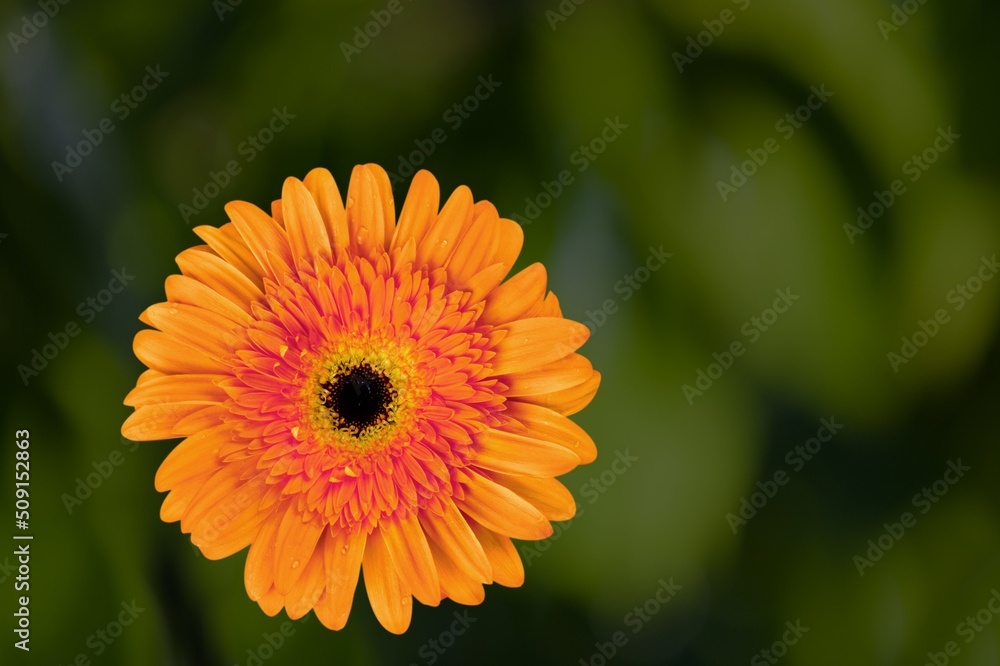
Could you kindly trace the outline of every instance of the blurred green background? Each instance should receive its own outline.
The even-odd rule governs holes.
[[[31,654],[13,649],[14,545],[0,548],[4,663],[71,664],[626,664],[1000,664],[1000,620],[988,606],[1000,587],[998,409],[1000,280],[993,280],[1000,243],[996,108],[1000,5],[989,2],[561,0],[542,2],[298,2],[56,3],[4,3],[0,52],[0,281],[3,304],[2,507],[13,509],[14,431],[30,429],[32,475]],[[447,193],[462,183],[526,226],[521,265],[543,260],[567,317],[590,323],[595,332],[583,351],[603,374],[602,389],[577,419],[598,442],[599,458],[564,478],[582,510],[547,542],[520,544],[528,578],[522,589],[488,588],[486,601],[455,625],[456,604],[416,608],[409,632],[391,637],[376,623],[361,589],[346,630],[265,616],[243,591],[243,553],[215,563],[201,557],[175,524],[160,523],[153,476],[171,443],[133,444],[120,439],[124,397],[142,368],[130,350],[142,308],[161,299],[176,253],[198,242],[190,226],[224,223],[223,203],[240,198],[268,208],[286,178],[325,165],[345,189],[352,165],[375,161],[397,175],[397,208],[405,196],[410,165],[429,168]],[[99,635],[133,602],[142,611],[110,644]],[[53,338],[67,343],[36,375],[23,371]],[[133,277],[119,294],[104,293],[116,270]]]

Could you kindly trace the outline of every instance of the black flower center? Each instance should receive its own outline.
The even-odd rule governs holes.
[[[355,437],[360,437],[369,429],[390,419],[390,409],[396,394],[388,378],[382,373],[373,369],[368,363],[361,363],[331,380],[320,385],[324,396],[324,406],[331,411],[337,427],[348,432]]]

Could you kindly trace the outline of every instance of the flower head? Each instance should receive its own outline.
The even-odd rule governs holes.
[[[410,624],[412,597],[433,607],[446,597],[467,605],[483,601],[485,583],[520,586],[525,573],[511,538],[539,540],[552,534],[551,520],[566,520],[576,512],[573,497],[554,477],[596,458],[593,440],[566,416],[582,409],[594,396],[601,376],[575,350],[588,338],[587,327],[563,318],[540,263],[528,267],[504,282],[524,242],[521,228],[461,186],[439,211],[439,185],[426,170],[415,175],[397,222],[388,176],[377,164],[355,167],[344,203],[330,172],[316,168],[302,181],[288,177],[270,215],[243,201],[226,205],[231,223],[194,229],[205,243],[177,255],[181,274],[166,278],[166,302],[151,306],[139,318],[150,327],[135,336],[134,353],[148,367],[124,402],[136,409],[121,428],[133,440],[185,438],[166,458],[155,476],[156,489],[169,492],[160,510],[163,521],[177,521],[207,558],[224,558],[249,546],[245,570],[246,592],[271,616],[284,609],[293,620],[312,609],[325,626],[338,630],[346,624],[360,571],[375,615],[388,630],[401,634]]]

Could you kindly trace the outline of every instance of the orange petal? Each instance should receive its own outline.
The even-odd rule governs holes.
[[[177,430],[178,424],[186,417],[201,410],[206,406],[204,402],[192,402],[190,403],[173,403],[146,405],[137,408],[126,420],[123,424],[121,430],[122,435],[128,439],[135,441],[146,441],[162,439],[170,439],[182,436]]]
[[[124,404],[130,406],[183,402],[186,401],[216,403],[224,401],[227,397],[226,392],[215,383],[226,376],[215,374],[183,374],[181,375],[164,375],[153,377],[145,381],[140,380],[137,385],[125,398]]]
[[[224,374],[230,367],[218,358],[201,349],[196,348],[167,333],[151,330],[141,330],[135,336],[133,345],[134,351],[139,360],[149,367],[167,374]]]
[[[403,245],[393,250],[391,257],[393,277],[400,277],[405,273],[409,272],[416,255],[416,247],[414,239],[410,239]]]
[[[242,550],[253,543],[260,531],[261,523],[267,518],[267,512],[249,511],[238,520],[233,520],[225,532],[220,531],[217,537],[200,543],[195,541],[192,534],[192,543],[198,546],[203,556],[211,560],[224,559]]]
[[[191,532],[192,543],[200,548],[203,555],[210,559],[221,559],[235,553],[251,544],[260,530],[261,524],[271,512],[259,510],[259,500],[264,490],[264,476],[251,480],[242,486],[237,492],[221,501],[211,512],[208,519],[200,521]]]
[[[575,499],[565,486],[554,478],[542,478],[496,474],[495,480],[525,499],[539,510],[547,519],[559,521],[572,519],[576,512]]]
[[[166,296],[168,301],[199,306],[222,315],[237,324],[248,325],[251,321],[249,313],[249,304],[233,301],[222,295],[203,283],[190,277],[182,275],[171,275],[166,278],[165,283]]]
[[[508,386],[507,397],[529,396],[541,394],[549,394],[575,386],[589,379],[593,372],[593,368],[589,360],[580,354],[573,353],[564,358],[525,372],[516,373],[506,376],[503,381]]]
[[[466,224],[470,221],[473,207],[473,196],[470,189],[464,185],[457,188],[445,204],[437,218],[429,227],[424,237],[417,245],[416,265],[431,270],[445,266]]]
[[[269,590],[256,600],[264,613],[270,617],[275,617],[284,605],[284,597],[272,586]]]
[[[477,523],[473,522],[469,525],[480,542],[492,568],[494,582],[507,587],[518,587],[524,583],[524,568],[518,553],[510,538],[499,534]]]
[[[335,528],[328,528],[325,540],[319,547],[323,549],[326,575],[326,588],[316,607],[316,615],[327,628],[338,630],[344,627],[349,616],[364,554],[366,547],[367,535],[361,532],[350,534]]]
[[[527,396],[523,396],[520,400],[544,406],[564,415],[571,415],[583,409],[593,398],[600,383],[601,374],[595,370],[592,375],[585,381],[575,386],[552,393]]]
[[[454,558],[446,553],[435,543],[431,542],[430,547],[438,573],[440,584],[441,596],[450,598],[459,603],[467,605],[477,605],[485,599],[485,592],[482,582],[469,576],[466,572]]]
[[[463,512],[489,529],[518,539],[537,540],[550,536],[553,532],[551,525],[536,508],[510,490],[476,473],[470,473],[464,484],[466,492],[464,498],[457,503]]]
[[[221,228],[205,225],[195,227],[193,231],[201,238],[221,257],[238,270],[256,285],[259,289],[263,289],[263,279],[264,271],[261,265],[247,247],[231,223],[227,223]],[[227,234],[227,229],[233,231]]]
[[[470,285],[474,276],[490,268],[491,280],[480,293],[484,294],[490,292],[508,275],[523,246],[523,230],[516,222],[500,218],[494,206],[487,201],[479,201],[473,208],[474,218],[463,233],[448,262],[449,280],[459,288],[476,292]]]
[[[281,594],[287,595],[298,580],[312,556],[323,530],[324,526],[320,519],[311,516],[304,522],[302,514],[290,507],[286,512],[276,534],[276,548],[274,558],[274,584]]]
[[[200,409],[181,419],[177,424],[174,429],[176,436],[187,436],[215,426],[223,422],[230,414],[229,409],[221,405],[210,405],[204,406]]]
[[[500,284],[508,272],[510,267],[500,263],[496,263],[482,270],[472,277],[465,286],[465,290],[469,291],[472,295],[469,303],[477,303]]]
[[[305,186],[298,179],[289,177],[285,180],[282,191],[282,208],[287,236],[293,259],[299,271],[315,272],[315,262],[320,259],[330,265],[333,261],[330,240],[321,215],[312,196]]]
[[[271,217],[283,230],[285,226],[281,200],[280,198],[271,202]],[[233,226],[230,222],[229,226]]]
[[[285,598],[284,603],[289,619],[296,620],[302,617],[313,608],[324,591],[326,582],[324,559],[324,554],[321,548],[317,547],[296,584]]]
[[[164,332],[168,333],[190,345],[203,351],[216,358],[226,358],[240,341],[234,333],[230,320],[221,315],[197,306],[174,303],[158,303],[147,308],[140,317],[142,321]]]
[[[497,356],[493,361],[493,375],[500,375],[526,371],[563,358],[581,346],[589,336],[589,330],[585,325],[566,319],[551,317],[545,317],[513,321],[497,327],[498,330],[505,330],[508,334],[496,345]]]
[[[179,521],[187,508],[206,482],[211,478],[211,474],[204,474],[198,477],[191,479],[175,487],[164,500],[161,506],[160,517],[163,522],[168,523]]]
[[[485,301],[485,308],[479,320],[492,325],[507,323],[521,318],[535,305],[541,303],[545,293],[547,277],[545,267],[540,263],[534,263],[519,272],[487,295]]]
[[[287,512],[283,506],[273,512],[262,524],[259,532],[250,547],[245,565],[245,584],[250,600],[259,600],[273,587],[274,573],[274,565],[276,546],[275,539],[278,528]]]
[[[136,383],[137,387],[141,386],[145,383],[155,379],[163,378],[169,376],[162,373],[151,369],[147,369],[140,373]]]
[[[553,292],[549,292],[541,303],[539,303],[523,316],[526,318],[537,317],[561,317],[563,316],[558,299]]]
[[[249,278],[216,254],[194,248],[181,252],[175,259],[183,274],[191,277],[205,284],[224,297],[249,312],[249,304],[263,298],[263,292]]]
[[[357,256],[372,257],[375,253],[384,250],[386,241],[385,233],[386,229],[385,221],[387,213],[384,208],[392,202],[382,200],[382,193],[376,172],[366,165],[358,165],[353,169],[348,190],[346,212],[351,248]]]
[[[226,204],[224,208],[249,249],[257,259],[261,266],[267,269],[270,276],[277,278],[288,272],[294,263],[286,234],[277,222],[253,204],[241,201],[233,201]]]
[[[437,606],[440,600],[438,578],[426,537],[415,514],[411,514],[406,518],[380,524],[383,539],[398,574],[415,597],[423,603],[430,606]]]
[[[232,498],[246,484],[242,476],[247,470],[246,464],[228,464],[223,466],[211,476],[191,502],[181,518],[181,532],[190,533],[201,528],[202,521],[209,523],[229,512],[237,512],[246,506],[238,506]],[[253,500],[244,498],[243,505]],[[247,498],[246,493],[242,497]]]
[[[373,163],[368,163],[367,167],[374,177],[379,193],[382,204],[383,222],[383,246],[388,248],[388,243],[392,239],[395,229],[395,211],[394,200],[391,182],[387,173],[380,165]]]
[[[496,226],[496,231],[499,241],[497,249],[489,263],[502,263],[506,268],[505,276],[510,271],[517,259],[523,247],[524,237],[523,229],[517,222],[501,217]]]
[[[231,426],[222,425],[192,435],[173,448],[161,464],[156,473],[154,483],[157,491],[164,492],[191,478],[210,472],[214,473],[222,467],[223,463],[218,454],[219,448],[230,442],[234,434]]]
[[[368,538],[364,553],[363,568],[364,582],[368,597],[375,615],[382,625],[390,632],[396,634],[403,634],[410,624],[412,613],[412,598],[409,590],[397,573],[381,534],[379,530],[375,530]]]
[[[455,245],[454,250],[447,263],[448,280],[460,289],[479,271],[494,263],[493,258],[499,245],[499,215],[493,205],[485,201],[479,201],[473,206],[472,219],[459,240]]]
[[[346,212],[339,190],[333,177],[327,169],[318,168],[310,171],[304,179],[304,184],[311,194],[323,220],[332,248],[338,252],[346,250],[349,246],[350,240],[348,230]]]
[[[480,447],[472,464],[482,468],[508,474],[534,476],[558,476],[575,468],[580,462],[579,457],[567,448],[542,440],[497,429],[487,429],[475,435],[475,442]]]
[[[403,248],[410,239],[418,246],[421,242],[432,222],[437,218],[440,200],[440,195],[438,183],[432,174],[425,170],[421,170],[413,178],[399,218],[397,227],[392,240],[391,249]]]
[[[582,464],[593,462],[596,458],[597,450],[592,438],[580,426],[561,414],[546,407],[516,400],[507,400],[505,414],[515,419],[525,426],[532,436],[549,441],[569,449],[578,455]]]
[[[425,511],[420,514],[420,521],[432,546],[436,546],[463,570],[469,576],[485,584],[491,581],[490,566],[481,545],[476,538],[464,516],[451,499],[441,501],[443,512],[440,516]]]

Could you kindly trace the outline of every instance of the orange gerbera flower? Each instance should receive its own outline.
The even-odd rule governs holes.
[[[596,458],[593,440],[567,417],[590,403],[601,377],[576,350],[588,337],[587,327],[563,318],[542,264],[533,264],[504,282],[523,244],[522,230],[485,201],[475,203],[468,187],[458,187],[439,212],[439,184],[426,170],[415,175],[397,224],[389,179],[379,166],[355,167],[344,204],[330,172],[316,168],[302,181],[288,177],[270,216],[250,203],[232,202],[225,207],[231,223],[194,230],[206,242],[177,256],[182,274],[166,278],[166,302],[151,306],[139,318],[155,330],[140,330],[133,345],[137,356],[148,367],[124,402],[136,408],[121,429],[133,441],[186,437],[165,459],[154,480],[159,491],[170,491],[161,508],[163,521],[177,521],[207,558],[224,558],[250,545],[245,568],[246,591],[269,616],[284,610],[293,620],[313,609],[325,627],[341,629],[347,621],[360,570],[376,617],[390,632],[403,633],[411,622],[411,597],[434,607],[446,596],[462,604],[480,604],[487,582],[519,587],[525,572],[511,538],[537,540],[553,533],[549,521],[570,519],[576,511],[572,495],[554,477]]]

